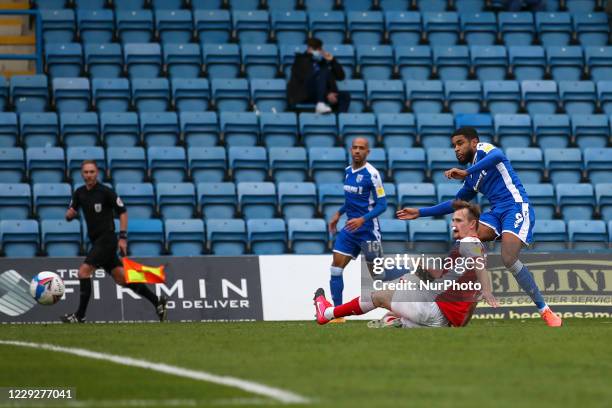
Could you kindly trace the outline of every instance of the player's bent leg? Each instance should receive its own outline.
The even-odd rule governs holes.
[[[63,323],[81,323],[85,321],[86,310],[91,296],[92,286],[91,278],[95,270],[94,266],[88,263],[84,263],[80,265],[78,273],[79,283],[79,305],[77,311],[74,313],[64,315],[60,318]]]
[[[494,241],[497,237],[498,235],[493,228],[481,222],[478,227],[478,235],[479,239],[483,242]]]
[[[324,289],[320,288],[315,292],[314,301],[317,323],[321,324],[325,324],[334,319],[341,318],[347,316],[364,314],[374,309],[375,307],[372,301],[357,297],[347,303],[333,307],[329,301],[325,297]]]
[[[156,313],[160,321],[165,321],[167,317],[167,299],[163,296],[158,297],[143,283],[126,283],[125,278],[125,272],[122,266],[118,266],[112,269],[111,274],[117,285],[129,288],[134,292],[148,300],[156,309]]]

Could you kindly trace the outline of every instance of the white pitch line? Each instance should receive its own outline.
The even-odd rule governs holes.
[[[92,351],[84,349],[58,346],[50,344],[16,341],[0,340],[0,345],[7,345],[46,350],[65,353],[93,359],[107,361],[122,365],[141,368],[186,378],[208,382],[236,388],[255,394],[265,396],[277,401],[284,403],[296,403],[300,404],[309,403],[308,399],[297,394],[287,391],[254,382],[233,377],[217,375],[202,371],[198,371],[166,364],[162,363],[156,363],[124,356],[120,356]]]

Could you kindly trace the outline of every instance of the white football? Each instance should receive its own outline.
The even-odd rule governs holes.
[[[63,281],[60,276],[53,272],[48,271],[44,271],[37,274],[32,280],[30,284],[30,292],[32,296],[39,304],[46,305],[51,305],[57,303],[63,295],[65,290],[65,286]]]

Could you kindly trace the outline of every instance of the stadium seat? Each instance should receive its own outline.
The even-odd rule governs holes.
[[[445,171],[451,168],[457,167],[457,161],[454,150],[451,148],[427,148],[427,162],[431,177],[436,185],[442,182],[448,183],[453,181],[447,179],[444,175],[444,171]]]
[[[131,87],[133,104],[139,112],[163,112],[167,110],[170,104],[170,89],[168,80],[165,78],[135,78],[131,80]]]
[[[333,44],[335,45],[325,46],[326,51],[330,52],[334,57],[340,64],[345,74],[345,77],[350,79],[355,71],[356,62],[355,59],[355,51],[353,45],[337,44]]]
[[[371,148],[373,148],[376,144],[377,133],[376,116],[371,113],[354,114],[346,113],[342,113],[338,115],[338,125],[340,137],[347,149],[351,149],[352,141],[355,137],[363,137],[367,139]]]
[[[554,189],[552,184],[543,183],[529,184],[523,184],[529,198],[530,206],[534,209],[538,222],[540,219],[547,220],[553,219],[556,211],[556,199],[554,193]]]
[[[78,10],[90,10],[101,9],[105,7],[107,2],[106,0],[73,0],[73,2],[75,6]]]
[[[277,113],[264,112],[259,115],[260,134],[263,142],[268,148],[273,147],[287,147],[296,146],[298,137],[297,116],[293,113],[287,112]]]
[[[317,184],[326,183],[336,183],[343,182],[347,163],[346,151],[342,148],[336,147],[331,147],[327,148],[323,147],[312,147],[308,149],[309,166],[312,176],[312,177]]]
[[[382,179],[384,175],[387,171],[387,163],[386,152],[384,148],[370,148],[370,152],[367,159],[368,163],[375,167],[380,172]]]
[[[604,114],[608,115],[612,114],[612,81],[598,81],[597,84],[598,99],[600,103],[602,109]]]
[[[137,43],[148,43],[153,38],[153,34],[155,29],[154,25],[153,14],[151,10],[137,9],[131,9],[127,10],[116,10],[116,25],[118,37],[122,44]]]
[[[389,183],[384,183],[384,187],[387,204],[387,209],[383,213],[378,216],[379,220],[386,219],[395,219],[396,215],[395,215],[398,208],[398,204],[396,188],[395,184]]]
[[[604,81],[609,80],[612,76],[612,47],[605,46],[599,47],[587,46],[584,48],[585,52],[585,60],[588,67],[591,78],[594,81]]]
[[[521,82],[521,88],[522,102],[530,115],[541,114],[546,114],[551,115],[555,113],[558,106],[557,83],[553,81],[534,81],[529,80]]]
[[[220,79],[212,79],[211,83],[212,97],[219,112],[224,111],[239,112],[248,110],[250,96],[248,82],[246,79]]]
[[[65,9],[61,8],[45,9],[40,10],[40,12],[42,23],[42,33],[45,44],[58,43],[68,43],[72,42],[75,35],[76,27],[76,22],[74,10],[70,9]]]
[[[475,128],[477,131],[481,142],[492,143],[494,139],[494,132],[493,118],[488,114],[460,114],[456,116],[456,128],[460,128],[466,126]]]
[[[345,197],[344,188],[342,183],[323,183],[317,184],[318,194],[319,212],[323,214],[325,219],[328,220],[345,204]]]
[[[310,219],[314,218],[317,207],[317,195],[315,183],[293,182],[278,182],[278,202],[281,213],[286,221],[292,218],[305,219]]]
[[[178,144],[180,135],[180,130],[176,113],[172,112],[157,112],[153,113],[140,113],[140,128],[144,143],[145,146],[174,146]]]
[[[286,228],[284,220],[273,218],[268,219],[251,219],[247,221],[247,228],[250,247],[252,252],[257,255],[267,255],[284,254],[287,244]]]
[[[300,113],[299,118],[300,133],[306,147],[333,147],[337,139],[337,134],[336,115],[321,115],[310,113]]]
[[[312,36],[318,38],[323,41],[324,44],[343,44],[345,37],[345,16],[343,12],[339,11],[308,11],[309,28]]]
[[[465,46],[433,46],[433,61],[436,72],[440,79],[445,81],[452,80],[466,80],[468,77],[470,69],[469,49]]]
[[[271,147],[268,149],[269,155],[269,165],[273,177],[276,182],[302,182],[306,180],[308,169],[308,165],[306,151],[303,147]]]
[[[235,184],[228,182],[213,183],[209,182],[197,184],[197,199],[202,214],[207,220],[216,219],[228,219],[233,218],[237,210],[238,203]]]
[[[520,179],[524,183],[539,183],[542,178],[543,172],[543,162],[542,151],[538,148],[508,148],[506,151],[506,155]]]
[[[60,115],[60,131],[62,144],[67,147],[74,146],[94,146],[98,144],[99,127],[98,122],[98,117],[97,113],[87,112],[85,113],[64,113]]]
[[[547,12],[537,12],[535,15],[535,22],[539,40],[545,46],[565,46],[569,45],[572,35],[572,19],[570,13],[560,12],[551,13]]]
[[[270,11],[271,27],[274,33],[274,37],[279,45],[288,44],[302,44],[306,42],[308,30],[307,17],[305,11],[286,10],[282,10],[275,5],[271,6],[268,0],[268,4]],[[281,3],[285,3],[283,0]]]
[[[91,101],[90,86],[89,80],[85,78],[56,78],[52,80],[53,88],[53,98],[56,108],[59,113],[72,112],[87,112]]]
[[[30,258],[37,255],[40,242],[39,229],[38,221],[32,220],[2,220],[0,223],[0,241],[2,245],[2,251],[6,257]]]
[[[569,12],[573,14],[581,12],[589,12],[593,11],[595,6],[597,2],[594,0],[572,0],[566,2],[566,6]]]
[[[537,144],[542,147],[564,148],[568,146],[571,138],[571,130],[569,118],[567,115],[541,115],[537,114],[532,116],[533,122],[534,132]]]
[[[164,221],[165,239],[169,253],[174,256],[196,256],[203,253],[205,246],[204,221],[197,219],[170,219]]]
[[[91,9],[78,8],[77,13],[77,22],[80,41],[84,44],[90,44],[112,43],[115,29],[114,20],[114,13],[110,10],[98,9],[94,7]]]
[[[191,40],[193,29],[193,23],[191,11],[188,10],[172,9],[166,10],[155,10],[155,18],[156,30],[163,45],[172,43],[179,44],[189,43]]]
[[[506,48],[503,46],[470,46],[470,62],[474,70],[477,77],[480,81],[501,81],[505,79],[508,66],[508,60]]]
[[[498,26],[502,39],[506,46],[528,46],[532,44],[535,34],[536,28],[534,21],[533,14],[528,12],[501,12],[497,14],[498,22]]]
[[[322,254],[326,252],[328,239],[327,225],[323,219],[304,219],[294,218],[287,221],[288,233],[290,245],[293,253],[298,254]]]
[[[286,97],[287,93],[287,85],[285,79],[252,79],[250,82],[251,100],[253,103],[255,110],[261,112],[282,112],[286,111],[287,105]]]
[[[10,92],[13,105],[16,113],[31,112],[45,112],[49,101],[48,92],[48,81],[46,75],[16,75],[11,77],[10,84]]]
[[[223,133],[224,141],[227,146],[254,146],[258,144],[259,140],[259,129],[258,118],[255,112],[220,112],[220,128]]]
[[[123,0],[125,1],[117,2],[113,2],[113,7],[117,10],[140,10],[144,8],[146,0]]]
[[[186,165],[186,156],[184,148],[180,147],[160,146],[147,147],[148,170],[152,178],[155,182],[169,182],[173,183],[182,182],[185,178],[187,172]]]
[[[436,220],[418,219],[410,222],[409,229],[409,235],[412,248],[419,253],[427,253],[436,252],[443,253],[447,251],[448,247],[449,232],[447,222],[444,220]]]
[[[268,12],[260,10],[233,10],[232,17],[233,27],[237,38],[241,44],[259,44],[266,43],[268,38],[270,29]]]
[[[347,21],[347,27],[351,37],[352,42],[356,44],[369,45],[377,45],[382,42],[384,29],[383,20],[383,15],[381,12],[373,11],[349,11],[346,13]]]
[[[409,239],[408,232],[408,223],[402,220],[394,219],[379,219],[379,223],[382,240],[383,251],[387,254],[396,254],[394,253],[403,254],[408,250],[407,243]]]
[[[96,78],[119,78],[123,71],[123,61],[122,50],[120,44],[112,43],[103,44],[96,43],[92,44],[86,44],[84,48],[84,61],[87,72],[94,82]]]
[[[391,78],[393,71],[393,66],[394,60],[392,47],[387,45],[356,45],[356,59],[358,66],[358,71],[364,80],[387,80]]]
[[[606,223],[602,220],[569,220],[567,228],[572,250],[573,249],[584,250],[604,250],[608,248],[608,234],[606,230]]]
[[[349,92],[350,98],[350,103],[348,113],[361,113],[365,110],[367,97],[366,96],[365,83],[361,80],[344,80],[337,83],[339,91]]]
[[[612,157],[612,148],[586,148],[584,151],[585,168],[588,174],[589,179],[593,184],[609,182],[610,180],[610,171],[612,171],[612,163],[609,158]]]
[[[406,148],[396,147],[388,151],[388,168],[391,169],[392,175],[394,179],[397,183],[408,182],[421,182],[425,180],[427,168],[425,158],[425,151],[421,148]]]
[[[400,208],[409,207],[428,207],[437,204],[437,198],[434,184],[428,183],[399,183],[397,186],[397,191],[398,201]]]
[[[262,147],[249,147],[235,146],[228,149],[228,158],[232,176],[236,182],[262,182],[266,178],[268,171],[268,162],[266,149]]]
[[[79,77],[83,68],[83,53],[81,44],[77,43],[69,43],[53,44],[54,43],[46,45],[45,50],[45,58],[46,70],[50,77],[51,78],[56,78]]]
[[[210,246],[210,250],[213,254],[218,255],[231,256],[244,254],[246,251],[247,241],[247,237],[245,221],[241,219],[208,219],[206,223],[206,228],[207,240]]]
[[[460,27],[458,14],[453,12],[422,12],[423,20],[423,28],[426,33],[430,44],[435,44],[441,46],[451,46],[456,44],[459,39]]]
[[[171,80],[172,104],[178,112],[199,112],[208,110],[210,95],[209,83],[207,79],[201,78],[175,78]]]
[[[17,116],[14,112],[0,112],[0,147],[12,147],[16,146],[20,143],[19,130]]]
[[[272,13],[277,10],[282,11],[294,11],[296,8],[297,4],[295,0],[285,1],[287,0],[267,0],[266,2],[269,10],[271,10],[271,14]]]
[[[446,10],[447,6],[447,1],[443,0],[417,0],[413,3],[415,4],[417,9],[421,11],[421,13],[426,12],[441,12]]]
[[[397,114],[381,113],[377,115],[378,132],[381,136],[384,147],[390,151],[393,148],[408,147],[413,146],[416,139],[416,126],[414,114]]]
[[[609,28],[607,15],[603,13],[585,13],[581,11],[576,13],[572,13],[573,26],[577,39],[582,45],[603,46],[607,45],[610,30]]]
[[[24,152],[22,148],[12,147],[0,147],[0,180],[6,183],[20,183],[24,178],[26,171]]]
[[[431,114],[423,113],[416,115],[417,125],[417,132],[420,137],[420,142],[425,148],[446,146],[450,147],[450,136],[455,129],[453,117],[451,114]]]
[[[440,81],[423,81],[409,80],[405,82],[405,98],[408,109],[417,114],[424,113],[441,113],[444,108],[444,98],[443,83]]]
[[[515,78],[518,82],[529,80],[534,81],[543,79],[546,71],[546,61],[544,48],[537,46],[512,46],[508,48],[508,53],[510,69]]]
[[[579,46],[566,46],[560,47],[556,46],[546,47],[546,58],[552,77],[556,81],[577,81],[581,79],[584,69],[583,49]]]
[[[413,46],[418,45],[421,37],[421,18],[420,13],[407,11],[407,6],[396,10],[389,4],[389,0],[382,0],[381,6],[385,12],[385,29],[393,46]],[[399,0],[406,3],[408,0]],[[385,9],[385,2],[387,3]]]
[[[125,205],[130,219],[149,219],[156,215],[156,205],[154,189],[152,183],[128,183],[120,182],[115,184],[115,190],[117,194],[121,198]]]
[[[288,80],[290,77],[291,69],[294,62],[296,53],[302,53],[306,51],[306,45],[288,45],[280,45],[279,50],[280,67],[284,77]]]
[[[32,196],[30,186],[24,183],[0,183],[0,220],[24,220],[28,218],[31,212],[32,205],[31,204]]]
[[[140,183],[144,182],[147,172],[146,167],[145,150],[141,147],[108,147],[106,151],[107,161],[107,168],[112,179],[127,183]]]
[[[576,220],[590,220],[595,207],[595,201],[593,187],[591,184],[572,184],[560,183],[556,185],[556,192],[557,200],[562,216],[565,221]]]
[[[608,124],[608,117],[605,115],[572,115],[571,119],[572,133],[578,146],[583,149],[588,148],[602,148],[607,145],[610,135],[610,128]]]
[[[516,81],[483,81],[483,93],[484,99],[491,114],[514,114],[518,113],[521,103],[521,96],[519,88],[519,83]]]
[[[198,146],[188,148],[188,160],[191,176],[196,183],[203,182],[220,182],[224,179],[227,169],[227,161],[224,147],[212,147]]]
[[[132,80],[137,79],[139,80],[146,79],[156,78],[160,75],[162,67],[162,61],[161,48],[158,43],[129,43],[124,45],[124,59],[128,75]]]
[[[106,146],[125,147],[135,146],[141,142],[137,113],[132,112],[109,112],[100,114],[100,122],[101,138]]]
[[[128,232],[130,239],[129,254],[138,254],[138,256],[158,256],[163,254],[164,250],[164,238],[163,225],[160,219],[136,219],[130,218],[128,221]]]
[[[450,109],[455,115],[460,114],[477,114],[480,110],[482,98],[482,91],[480,81],[452,81],[446,81],[444,85],[445,94],[447,103]]]
[[[278,71],[278,50],[276,45],[272,44],[241,44],[241,62],[243,65],[248,79],[274,79]]]
[[[198,39],[201,44],[217,44],[228,43],[231,36],[232,26],[229,10],[221,10],[203,9],[199,10],[195,9],[194,16],[195,28],[198,34]]]
[[[518,147],[525,148],[531,146],[532,132],[531,116],[524,114],[495,114],[494,119],[495,125],[496,143],[505,149],[507,148]]]
[[[458,191],[459,191],[459,186],[455,183],[443,182],[445,183],[438,183],[436,186],[437,202],[440,203],[450,200],[454,200]]]
[[[90,146],[76,146],[66,148],[66,155],[67,171],[70,178],[74,181],[81,180],[81,165],[84,160],[95,160],[99,170],[98,179],[101,183],[104,177],[106,167],[105,152],[102,147]]]
[[[25,147],[43,147],[56,146],[59,141],[59,135],[58,118],[55,113],[48,112],[46,113],[22,113],[19,118],[21,140]]]
[[[497,22],[495,13],[477,11],[479,12],[469,12],[459,14],[463,36],[468,45],[472,46],[475,45],[490,46],[495,43],[497,36]]]
[[[410,6],[411,0],[379,0],[379,6],[386,12],[392,11],[393,12],[402,12],[407,10]],[[386,15],[399,14],[403,14],[401,13],[387,13]],[[420,13],[412,13],[417,15]]]
[[[202,60],[200,48],[199,44],[188,43],[186,44],[164,44],[163,49],[163,60],[170,79],[176,80],[197,79],[201,72]]]
[[[577,148],[566,149],[552,148],[544,148],[544,160],[546,169],[549,177],[553,184],[564,183],[579,183],[582,177],[583,163],[581,152],[581,150]]]
[[[404,107],[404,89],[402,81],[396,80],[369,80],[367,83],[367,94],[368,102],[372,110],[376,113],[400,113]]]
[[[157,203],[162,218],[166,219],[189,219],[194,215],[196,208],[196,197],[195,188],[192,183],[157,183],[155,187]]]
[[[183,141],[190,147],[209,147],[216,146],[219,141],[219,127],[217,121],[217,114],[214,112],[180,112],[179,117],[180,129],[183,137]]]
[[[593,114],[595,110],[597,98],[594,83],[590,81],[559,81],[559,94],[565,110],[567,114],[573,115],[576,114]]]
[[[26,160],[29,178],[32,183],[58,183],[63,181],[65,176],[66,166],[64,151],[62,148],[54,147],[31,147],[26,149]]]
[[[602,219],[606,222],[612,221],[612,183],[597,183],[595,187],[596,200],[598,212],[601,216]]]
[[[81,230],[80,223],[77,219],[70,222],[61,219],[46,219],[41,221],[40,226],[42,242],[42,250],[47,256],[54,257],[74,257],[79,255],[81,248]]]
[[[130,107],[131,96],[130,89],[130,85],[128,80],[124,78],[96,78],[92,80],[92,106],[99,112],[127,112]]]
[[[566,228],[566,223],[562,220],[543,219],[537,221],[534,226],[533,233],[534,240],[533,247],[535,251],[562,251],[566,249],[566,243],[568,239]]]
[[[432,71],[433,61],[431,49],[429,46],[395,46],[395,57],[394,62],[403,80],[418,80],[423,81],[429,79]]]

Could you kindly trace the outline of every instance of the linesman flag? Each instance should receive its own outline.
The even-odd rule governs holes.
[[[165,265],[155,267],[143,265],[124,257],[122,261],[124,269],[126,283],[146,283],[150,284],[159,283],[165,283]]]

